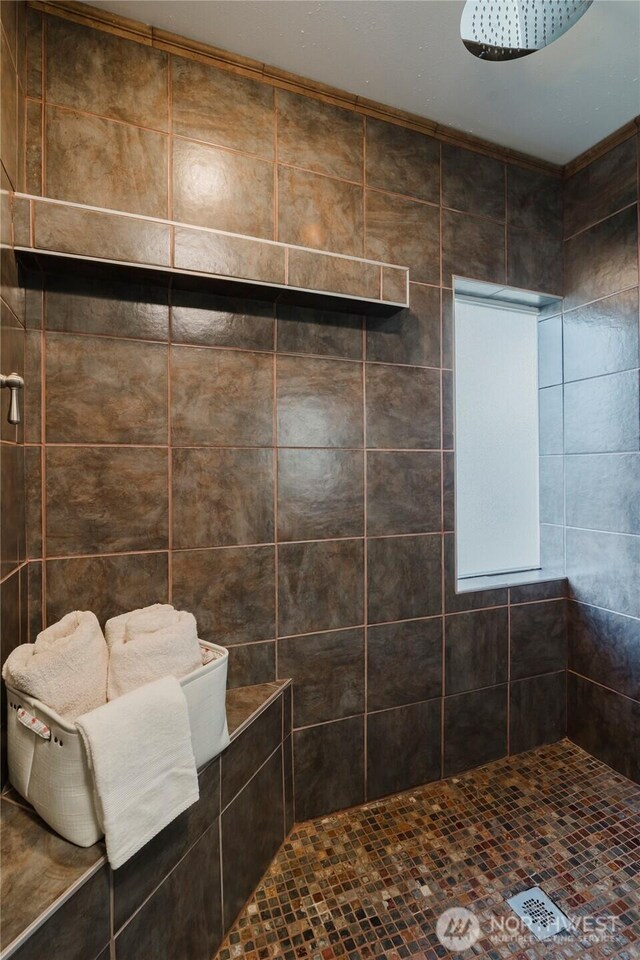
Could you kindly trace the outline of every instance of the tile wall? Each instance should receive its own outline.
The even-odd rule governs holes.
[[[25,3],[1,3],[0,10],[1,75],[0,80],[0,204],[1,248],[0,255],[0,373],[7,375],[13,372],[23,375],[25,360],[25,295],[21,288],[13,250],[13,206],[10,196],[12,191],[23,189],[24,162],[25,10]],[[8,424],[9,390],[0,390],[0,658],[2,662],[13,648],[27,639],[28,568],[25,559],[24,426]],[[2,740],[2,762],[0,772],[0,785],[4,785],[7,775],[5,759],[6,701],[3,683],[0,707],[0,728]],[[23,408],[25,398],[21,394],[19,403]]]
[[[230,646],[230,682],[238,686],[285,676],[294,678],[295,818],[310,817],[432,780],[565,735],[565,605],[562,583],[456,596],[453,588],[451,274],[558,292],[561,288],[560,182],[340,108],[29,10],[27,180],[32,192],[407,264],[411,267],[410,308],[389,321],[203,296],[172,287],[61,275],[29,278],[28,376],[42,385],[42,403],[33,391],[25,429],[29,497],[27,546],[33,583],[41,584],[41,605],[31,596],[31,631],[77,606],[92,608],[100,618],[161,599],[194,610],[203,637]]]
[[[638,137],[634,135],[564,182],[565,313],[563,319],[564,353],[566,528],[567,569],[572,601],[569,605],[569,734],[577,743],[627,776],[640,780],[640,479],[639,322],[638,293]]]

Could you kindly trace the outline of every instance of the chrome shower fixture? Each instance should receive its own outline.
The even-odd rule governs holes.
[[[8,375],[0,375],[0,388],[8,388],[10,392],[10,402],[8,416],[8,422],[12,424],[19,424],[21,419],[18,398],[18,391],[24,387],[24,381],[22,377],[13,371]]]
[[[474,55],[483,60],[501,61],[521,58],[544,48],[563,35],[586,13],[593,0],[467,0],[462,15],[460,29],[464,46]]]

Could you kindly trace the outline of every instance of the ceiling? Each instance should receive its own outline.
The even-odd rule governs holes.
[[[640,114],[640,0],[596,0],[582,19],[565,35],[546,48],[526,58],[502,63],[482,62],[465,51],[458,32],[463,3],[458,0],[93,0],[93,5],[196,40],[213,45],[404,110],[549,161],[564,164]]]

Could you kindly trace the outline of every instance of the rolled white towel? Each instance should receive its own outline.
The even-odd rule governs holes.
[[[107,700],[112,700],[142,685],[170,675],[179,678],[202,666],[202,655],[197,635],[197,624],[193,615],[185,611],[177,611],[171,605],[157,604],[109,620],[105,628],[106,638],[109,649],[109,665],[107,691]]]
[[[88,611],[73,611],[37,635],[35,643],[20,645],[10,654],[3,666],[2,675],[6,682],[18,690],[42,702],[66,719],[73,719],[105,703],[107,699],[108,650],[100,624],[94,614]]]

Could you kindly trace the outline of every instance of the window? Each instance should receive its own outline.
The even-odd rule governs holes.
[[[456,570],[459,590],[474,589],[465,580],[540,569],[538,324],[540,295],[456,280],[454,320]],[[490,296],[477,296],[488,288]]]

